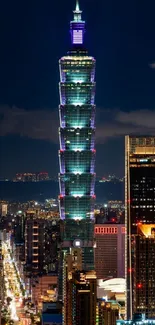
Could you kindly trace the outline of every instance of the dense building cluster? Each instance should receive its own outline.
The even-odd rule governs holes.
[[[17,173],[14,179],[13,180],[13,181],[18,182],[34,182],[45,181],[49,180],[49,176],[47,172],[36,172],[34,173],[30,172],[27,172],[23,173]]]

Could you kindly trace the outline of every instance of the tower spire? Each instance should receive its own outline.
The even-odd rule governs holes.
[[[76,7],[75,11],[78,12],[80,11],[79,5],[79,1],[77,0],[76,1]]]

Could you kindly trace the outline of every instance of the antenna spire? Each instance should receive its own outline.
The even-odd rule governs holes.
[[[79,1],[77,0],[76,1],[76,7],[75,11],[78,12],[80,11],[79,5]]]

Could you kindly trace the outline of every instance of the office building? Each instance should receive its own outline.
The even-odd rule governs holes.
[[[154,273],[153,265],[150,265],[148,259],[154,260],[155,249],[154,248],[154,239],[150,236],[145,237],[145,232],[143,227],[141,227],[141,233],[138,233],[139,229],[139,225],[149,226],[149,229],[152,229],[151,225],[155,225],[155,143],[155,137],[149,136],[126,136],[125,143],[125,183],[126,225],[127,230],[126,243],[126,278],[127,286],[126,290],[127,294],[126,313],[127,319],[132,319],[133,314],[142,310],[146,311],[146,317],[152,316],[155,317],[154,308],[154,302],[155,298],[154,293],[154,283],[149,281],[153,281]],[[143,268],[143,276],[141,280],[139,277],[140,275]],[[139,258],[141,256],[143,263],[141,265]],[[150,271],[148,271],[148,263],[150,266]],[[147,250],[150,245],[151,251]]]
[[[139,224],[137,227],[137,236],[135,236],[135,243],[133,247],[134,262],[133,275],[133,295],[134,299],[133,312],[145,313],[146,319],[155,318],[155,224]]]
[[[32,272],[36,273],[43,272],[45,265],[44,261],[45,257],[44,258],[45,253],[44,238],[45,227],[45,223],[44,219],[40,219],[35,213],[35,211],[28,211],[26,220],[25,231],[25,256],[26,270]]]
[[[60,216],[63,221],[64,226],[62,230],[63,251],[69,251],[70,247],[82,247],[82,267],[85,271],[94,269],[93,238],[94,220],[94,204],[95,196],[94,191],[95,175],[94,171],[95,155],[94,141],[95,133],[95,107],[94,103],[95,93],[95,59],[89,55],[84,46],[85,23],[82,19],[82,13],[77,0],[73,20],[70,24],[71,42],[71,49],[66,56],[62,57],[59,62],[60,72],[60,81],[59,85],[60,97],[59,116],[60,114],[60,128],[59,130],[60,144],[59,158],[60,162],[60,172],[59,176],[60,192],[59,200],[60,208]]]
[[[8,204],[4,202],[3,201],[0,205],[0,213],[2,217],[6,217],[8,212]]]
[[[54,303],[43,303],[43,308],[41,318],[42,325],[51,325],[55,324],[61,325],[62,323],[62,305],[58,302]]]
[[[125,225],[121,224],[116,224],[95,224],[94,232],[95,238],[95,268],[97,276],[97,279],[120,278],[125,277]]]
[[[3,241],[3,234],[4,233],[0,232],[0,322],[1,320],[1,307],[3,306],[4,300],[4,274],[3,259],[2,245]]]
[[[15,244],[19,245],[24,243],[25,237],[25,217],[24,213],[18,213],[12,217],[11,215],[10,217],[12,225],[12,232],[14,239]]]
[[[71,274],[69,274],[68,283],[68,304],[70,308],[69,309],[70,313],[68,315],[68,323],[66,324],[70,324],[83,325],[81,324],[90,325],[95,325],[96,323],[96,276],[95,271],[75,271]]]
[[[42,304],[44,301],[48,302],[57,300],[58,292],[57,288],[58,286],[58,278],[57,280],[58,266],[59,243],[60,239],[60,225],[59,220],[55,220],[49,215],[45,213],[40,212],[36,210],[28,210],[26,215],[25,238],[25,269],[24,269],[26,289],[37,309],[40,310],[42,309]]]
[[[126,288],[126,282],[124,278],[111,278],[113,279],[105,280],[97,280],[97,298],[101,300],[105,299],[107,301],[114,301],[119,303],[119,313],[120,315],[124,320],[125,316],[125,306]]]
[[[50,272],[58,273],[58,259],[60,236],[60,225],[59,220],[53,220],[53,218],[47,215],[35,210],[28,210],[26,215],[25,234],[25,263],[26,271],[32,273],[36,274],[43,273],[52,273]]]
[[[57,300],[57,287],[58,279],[56,274],[48,273],[50,274],[41,274],[41,273],[35,276],[33,273],[33,277],[30,278],[28,282],[27,280],[27,291],[31,297],[32,304],[33,302],[39,311],[41,311],[44,302],[51,303],[56,302]]]
[[[106,301],[102,299],[98,299],[97,301],[96,308],[96,325],[101,325],[105,324],[106,325],[116,325],[116,322],[119,318],[119,312],[121,308],[117,301]]]
[[[70,248],[70,254],[66,254],[64,261],[63,268],[63,288],[64,286],[63,295],[63,324],[68,325],[68,324],[73,325],[80,325],[84,324],[89,325],[96,325],[96,299],[97,287],[96,275],[95,271],[82,271],[82,248]]]

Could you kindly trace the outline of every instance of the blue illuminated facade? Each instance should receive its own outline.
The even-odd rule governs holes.
[[[74,18],[70,25],[71,42],[72,44],[71,49],[66,56],[62,57],[59,62],[60,74],[60,81],[59,85],[60,99],[59,112],[60,122],[59,135],[60,143],[59,158],[60,168],[59,181],[60,193],[59,198],[60,216],[63,221],[63,232],[62,239],[64,249],[68,250],[70,247],[78,245],[83,249],[83,268],[86,270],[94,269],[93,244],[94,208],[95,192],[94,194],[95,178],[94,166],[95,164],[95,102],[95,59],[89,55],[83,44],[84,40],[85,27],[85,23],[81,18],[82,13],[77,0],[74,14]]]
[[[139,314],[137,313],[133,315],[133,319],[131,320],[118,320],[116,321],[116,325],[155,325],[155,319],[146,319],[145,314]]]
[[[123,320],[118,320],[116,321],[116,325],[155,325],[155,320],[151,319],[147,319],[149,320],[125,320],[127,321]]]

